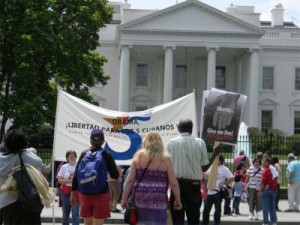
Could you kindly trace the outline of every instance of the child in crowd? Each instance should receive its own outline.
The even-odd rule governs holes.
[[[236,215],[240,215],[239,206],[241,200],[242,192],[243,194],[243,189],[245,185],[241,180],[241,176],[239,175],[235,175],[235,177],[234,182],[235,180],[234,187],[234,195],[233,206],[233,210]]]

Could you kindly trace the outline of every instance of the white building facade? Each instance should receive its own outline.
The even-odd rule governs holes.
[[[248,98],[244,111],[242,120],[250,127],[257,127],[263,130],[270,129],[280,129],[290,135],[300,133],[300,29],[293,22],[284,22],[284,10],[281,4],[271,9],[272,21],[259,21],[260,13],[254,13],[254,6],[228,6],[226,13],[196,0],[188,0],[161,10],[144,10],[130,9],[129,4],[121,2],[109,2],[115,7],[114,21],[100,31],[100,43],[99,52],[108,58],[108,62],[104,65],[104,71],[111,77],[107,85],[103,87],[99,85],[91,90],[93,97],[99,101],[102,107],[123,112],[144,110],[171,101],[194,91],[196,95],[197,113],[199,120],[201,108],[203,91],[213,87],[229,91],[245,94]]]

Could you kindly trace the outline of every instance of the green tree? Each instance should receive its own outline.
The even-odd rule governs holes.
[[[89,93],[88,87],[93,87],[97,81],[105,85],[110,77],[104,74],[103,68],[106,58],[97,53],[96,49],[99,45],[99,30],[111,21],[113,9],[107,5],[107,0],[68,0],[0,0],[0,112],[1,116],[0,137],[4,134],[6,124],[9,119],[13,121],[13,128],[25,127],[27,133],[37,132],[42,124],[54,124],[58,85],[68,92],[90,102],[95,103]]]

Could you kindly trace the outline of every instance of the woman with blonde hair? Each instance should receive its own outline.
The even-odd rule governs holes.
[[[170,156],[165,149],[161,136],[156,132],[149,132],[144,138],[142,144],[142,149],[135,154],[132,161],[129,174],[126,180],[122,201],[122,206],[124,209],[127,205],[130,191],[134,188],[134,200],[136,205],[139,224],[145,224],[149,225],[153,224],[167,224],[167,205],[166,198],[168,185],[170,185],[175,197],[175,209],[180,210],[182,206],[180,199],[180,195],[179,186],[176,178],[174,172]],[[144,175],[142,175],[144,171]]]

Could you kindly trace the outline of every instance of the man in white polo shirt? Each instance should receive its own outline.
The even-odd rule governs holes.
[[[170,153],[174,169],[180,188],[181,201],[183,206],[181,210],[174,210],[174,196],[171,192],[170,202],[172,219],[174,225],[184,225],[185,213],[186,213],[188,224],[200,224],[201,191],[200,186],[202,178],[202,173],[206,171],[210,166],[214,159],[220,153],[220,148],[215,148],[212,158],[208,161],[206,144],[204,140],[192,136],[193,123],[189,118],[180,120],[178,129],[180,133],[178,137],[171,139],[167,144],[167,149]]]

